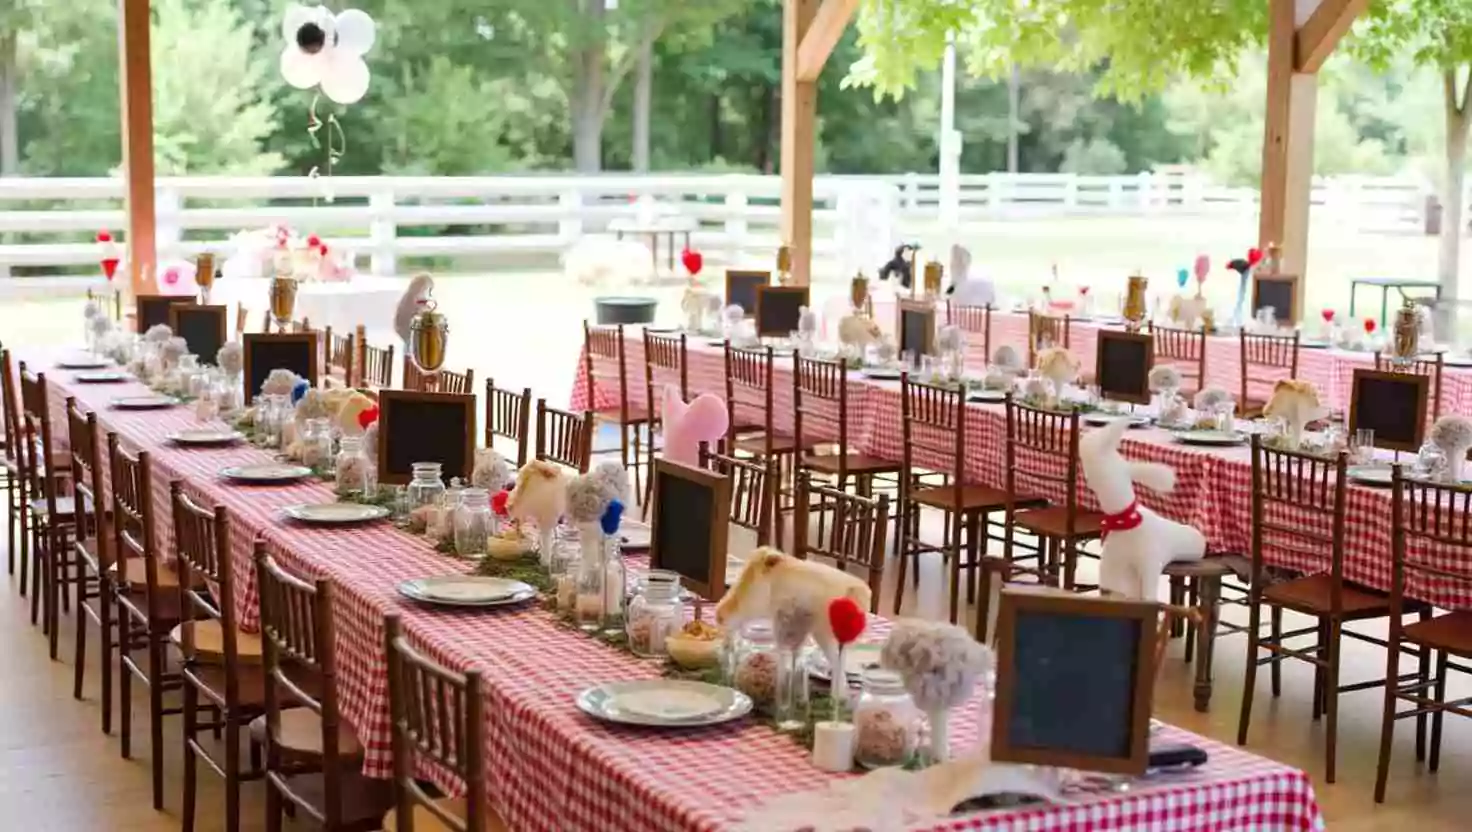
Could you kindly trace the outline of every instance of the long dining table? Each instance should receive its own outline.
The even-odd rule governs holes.
[[[124,411],[109,406],[114,397],[144,392],[141,384],[78,384],[73,372],[57,368],[58,351],[22,349],[20,357],[46,376],[50,420],[59,437],[65,437],[64,402],[72,397],[126,447],[149,452],[159,550],[166,558],[171,550],[169,484],[177,480],[191,497],[229,510],[237,614],[248,629],[257,623],[254,577],[249,553],[258,539],[288,569],[304,577],[332,580],[341,708],[364,742],[366,774],[387,778],[392,771],[386,683],[383,655],[383,616],[398,612],[408,636],[437,661],[457,670],[479,670],[485,678],[486,793],[511,828],[519,830],[724,830],[741,828],[743,817],[776,797],[822,790],[839,779],[814,768],[798,744],[755,720],[675,733],[617,727],[588,719],[575,706],[577,693],[596,683],[659,677],[659,663],[640,660],[569,629],[537,604],[493,612],[446,611],[409,602],[396,592],[402,580],[465,571],[468,563],[436,552],[426,540],[383,522],[348,528],[313,528],[296,524],[281,515],[285,505],[334,499],[329,485],[311,480],[288,486],[254,487],[227,482],[217,473],[226,466],[267,461],[272,453],[246,444],[217,448],[180,447],[167,440],[169,433],[200,424],[187,406],[155,411]],[[1208,763],[1189,773],[1143,779],[1127,790],[1079,787],[1062,803],[956,816],[918,829],[1126,830],[1319,829],[1324,823],[1305,772],[1166,726],[1162,739],[1199,745],[1211,755]],[[984,742],[988,709],[980,692],[953,717],[953,748],[964,754]],[[889,624],[876,617],[873,630],[881,635]]]

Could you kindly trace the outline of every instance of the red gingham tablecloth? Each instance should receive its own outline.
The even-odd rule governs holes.
[[[196,423],[189,409],[128,413],[107,408],[112,397],[142,390],[136,385],[77,385],[66,370],[48,370],[54,425],[68,395],[97,413],[102,428],[151,453],[160,531],[169,523],[168,482],[181,479],[189,493],[230,510],[241,615],[253,623],[254,589],[248,551],[258,535],[286,567],[305,576],[327,576],[335,583],[341,706],[367,747],[366,773],[390,775],[390,744],[382,650],[382,616],[400,612],[409,635],[437,660],[457,669],[478,669],[486,676],[488,795],[513,829],[550,832],[573,830],[717,830],[733,828],[748,811],[779,795],[818,790],[834,779],[810,766],[800,747],[762,725],[748,722],[676,734],[620,728],[588,720],[574,707],[575,694],[596,682],[657,677],[658,665],[628,656],[560,625],[547,613],[532,606],[498,612],[449,612],[413,605],[399,598],[395,587],[405,579],[464,570],[464,564],[436,553],[422,540],[383,524],[340,530],[302,528],[280,518],[279,508],[296,502],[332,499],[329,487],[315,482],[280,488],[252,488],[224,483],[215,473],[225,465],[266,459],[266,453],[252,448],[181,449],[164,441],[169,432]],[[1308,776],[1301,771],[1168,727],[1166,735],[1207,748],[1212,762],[1195,772],[1136,784],[1129,792],[1078,793],[1069,804],[955,818],[937,829],[1122,830],[1318,829],[1323,823]],[[984,729],[979,695],[954,717],[954,745],[960,750],[975,747]],[[50,368],[49,355],[32,352],[36,368]]]

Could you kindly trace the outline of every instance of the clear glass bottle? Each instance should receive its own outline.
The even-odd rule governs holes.
[[[456,553],[463,557],[476,557],[486,553],[489,537],[493,532],[494,520],[490,505],[489,493],[486,489],[476,488],[465,488],[460,495],[460,502],[454,513],[454,538]]]
[[[665,570],[651,570],[646,575],[641,589],[629,602],[625,622],[629,647],[637,656],[656,657],[667,655],[666,638],[683,628],[685,615],[683,602],[680,597],[680,583],[678,574]]]
[[[415,510],[424,506],[439,506],[441,499],[447,490],[441,477],[442,467],[441,463],[431,462],[418,462],[411,465],[412,480],[407,488],[407,511],[412,514]]]
[[[267,446],[271,448],[280,448],[285,419],[290,418],[287,397],[280,394],[266,394],[257,410],[256,421],[265,439]]]
[[[362,451],[362,438],[358,436],[342,436],[334,465],[335,487],[338,494],[373,494],[376,477],[372,464]]]
[[[757,708],[769,711],[774,711],[777,705],[782,663],[781,650],[777,644],[771,623],[765,620],[750,621],[742,628],[740,636],[735,645],[732,673],[732,686],[749,696]],[[633,603],[629,614],[633,616]]]
[[[333,473],[334,447],[330,420],[323,418],[311,418],[304,421],[301,435],[298,440],[301,447],[302,464],[324,475]]]
[[[863,671],[863,691],[854,707],[853,720],[856,728],[855,745],[855,759],[859,765],[869,769],[904,765],[915,753],[918,747],[922,715],[905,690],[902,677],[897,672],[876,668]]]
[[[623,560],[621,539],[618,534],[606,536],[604,543],[604,608],[603,631],[607,633],[615,632],[623,627],[627,589],[627,571]]]
[[[600,542],[582,549],[581,558],[576,572],[577,588],[575,615],[579,628],[591,632],[601,630],[606,610],[605,584],[607,573],[603,547]]]

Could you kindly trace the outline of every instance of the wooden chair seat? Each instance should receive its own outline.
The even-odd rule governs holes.
[[[321,719],[317,713],[307,708],[293,708],[281,712],[276,739],[277,746],[284,754],[299,759],[318,760],[323,756]],[[345,758],[361,758],[365,750],[354,729],[345,722],[340,722],[338,729],[339,756]],[[261,716],[250,723],[250,735],[255,741],[264,743],[267,738],[265,717]]]
[[[756,455],[764,454],[766,450],[766,440],[763,434],[758,434],[738,439],[735,443],[735,449],[741,452]],[[799,448],[795,437],[789,435],[775,434],[772,439],[772,453],[777,454],[792,454]],[[810,451],[818,444],[812,441],[805,441],[803,450]]]
[[[359,770],[353,769],[340,773],[341,825],[344,830],[378,830],[385,812],[389,810],[392,804],[390,784],[388,780],[364,777]],[[282,778],[288,790],[315,806],[321,807],[326,805],[324,774],[316,773],[291,774]]]
[[[1198,560],[1173,562],[1166,565],[1162,573],[1167,577],[1186,578],[1223,578],[1233,576],[1245,577],[1250,574],[1251,565],[1250,561],[1237,555],[1225,555],[1223,556],[1209,556]]]
[[[1238,405],[1237,418],[1248,419],[1255,418],[1261,415],[1263,410],[1267,404],[1266,400],[1253,397],[1249,397]]]
[[[143,558],[128,558],[123,563],[122,579],[118,582],[130,591],[143,592],[147,585],[146,566]],[[162,590],[176,589],[179,585],[179,574],[173,569],[160,565],[157,571],[158,586]],[[116,578],[119,572],[118,564],[114,563],[110,568],[110,573]]]
[[[1403,635],[1406,640],[1420,643],[1435,649],[1457,654],[1464,657],[1472,657],[1472,611],[1461,610],[1433,618],[1427,621],[1410,624],[1404,628]]]
[[[453,828],[446,825],[438,816],[422,805],[414,805],[413,810],[413,825],[415,832],[447,832]],[[442,798],[434,801],[435,806],[454,817],[463,820],[466,815],[466,802],[464,798]],[[508,828],[505,822],[491,809],[485,828],[487,832],[505,832]],[[383,832],[397,832],[397,821],[394,810],[390,810],[384,817],[382,824]]]
[[[1328,616],[1332,611],[1331,598],[1332,577],[1327,574],[1318,574],[1270,585],[1264,588],[1262,595],[1265,601],[1296,611],[1315,616]],[[1390,603],[1388,596],[1359,589],[1345,583],[1342,588],[1342,608],[1345,619],[1380,617],[1389,615]]]
[[[265,674],[261,665],[242,665],[236,673],[240,705],[253,710],[263,710],[265,702]],[[216,700],[224,701],[226,682],[226,672],[223,664],[196,664],[188,667],[186,673],[211,692]],[[303,673],[291,673],[292,679],[310,695],[320,695],[320,679],[314,675]],[[283,707],[296,707],[301,703],[283,690]]]
[[[1007,503],[1006,491],[977,484],[962,486],[959,505],[957,505],[955,489],[949,486],[927,487],[911,492],[910,497],[913,501],[923,505],[947,511],[960,511],[964,513],[998,510],[1005,508]]]
[[[594,410],[595,420],[627,425],[643,424],[650,421],[647,408],[642,404],[631,403],[627,407],[628,415],[624,415],[621,407],[615,405]]]
[[[205,663],[218,664],[225,662],[224,634],[219,618],[182,623],[171,630],[169,636],[171,643],[183,647],[183,627],[193,628],[194,644],[197,660]],[[263,649],[260,635],[236,630],[237,659],[243,664],[257,665],[262,661]]]
[[[864,454],[851,453],[846,455],[832,454],[811,454],[802,458],[802,465],[813,470],[829,474],[837,474],[841,466],[849,474],[867,475],[869,474],[895,472],[901,469],[901,462],[882,459]]]
[[[1015,517],[1016,525],[1042,537],[1063,538],[1069,537],[1067,530],[1068,511],[1064,505],[1018,512]],[[1103,513],[1080,511],[1075,515],[1072,539],[1086,539],[1100,536]]]

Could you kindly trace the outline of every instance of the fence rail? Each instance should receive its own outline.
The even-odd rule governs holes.
[[[780,240],[780,181],[777,177],[733,174],[660,174],[654,175],[431,177],[183,177],[157,180],[158,256],[169,260],[216,248],[236,230],[284,223],[316,232],[333,245],[366,257],[366,268],[377,274],[395,274],[403,259],[443,258],[463,267],[485,268],[499,259],[552,262],[586,234],[605,233],[611,220],[676,214],[696,220],[692,241],[715,266],[766,261]],[[1176,170],[1118,176],[998,173],[960,176],[957,217],[964,224],[1055,216],[1239,215],[1257,212],[1256,190],[1216,185],[1197,173]],[[100,256],[91,236],[99,229],[124,227],[123,182],[116,178],[0,178],[0,275],[91,271]],[[880,260],[899,235],[935,230],[941,214],[939,176],[909,174],[898,176],[819,176],[814,183],[814,251],[816,258],[842,272]],[[1424,222],[1428,186],[1415,180],[1342,177],[1315,181],[1314,208],[1335,212],[1359,230],[1409,230]]]

